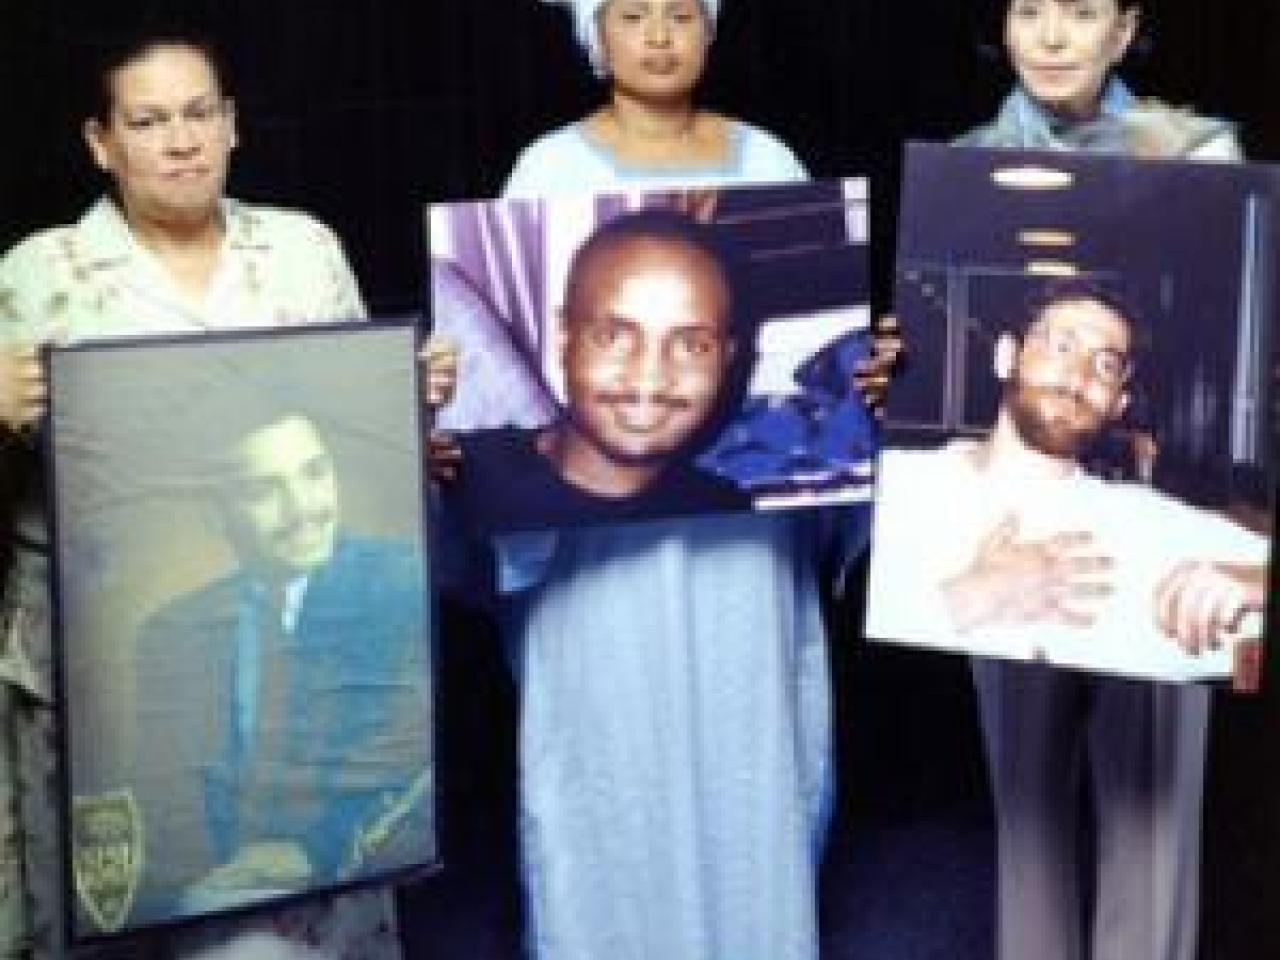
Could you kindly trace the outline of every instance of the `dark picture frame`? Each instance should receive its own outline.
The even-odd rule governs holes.
[[[49,350],[50,417],[46,444],[50,471],[55,658],[60,723],[65,922],[70,942],[83,943],[420,872],[436,866],[432,656],[435,614],[431,597],[417,329],[414,324],[353,322],[183,336],[93,341]]]

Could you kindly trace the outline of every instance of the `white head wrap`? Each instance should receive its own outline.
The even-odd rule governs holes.
[[[598,12],[611,0],[542,0],[544,2],[568,7],[574,19],[575,32],[579,43],[587,55],[596,75],[604,78],[606,74],[600,42],[597,18]],[[721,0],[699,0],[713,27],[718,16]]]

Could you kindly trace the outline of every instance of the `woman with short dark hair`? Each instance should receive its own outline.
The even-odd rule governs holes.
[[[45,385],[36,353],[42,344],[102,337],[187,333],[217,328],[277,326],[362,317],[366,310],[338,239],[327,227],[303,213],[231,200],[224,193],[228,164],[237,139],[234,107],[213,51],[204,38],[154,33],[113,48],[99,63],[84,136],[94,162],[109,179],[109,191],[73,223],[39,231],[0,257],[0,445],[23,484],[16,499],[15,556],[0,596],[0,958],[65,956],[55,779],[47,534],[40,490],[43,483],[32,435],[45,414]],[[280,924],[347,957],[387,959],[400,956],[386,891],[365,891],[290,911]],[[276,872],[296,870],[297,859],[246,855],[226,864],[220,879],[237,876],[241,889],[280,889]],[[215,925],[177,939],[179,951],[195,941],[227,940],[228,927]],[[163,858],[165,850],[147,850],[146,857]]]

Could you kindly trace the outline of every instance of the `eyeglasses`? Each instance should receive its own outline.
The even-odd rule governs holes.
[[[224,97],[208,97],[191,101],[176,111],[158,107],[146,107],[134,113],[119,112],[120,122],[129,133],[146,139],[158,138],[180,123],[190,128],[198,134],[204,135],[226,116],[231,102]]]
[[[1026,342],[1036,344],[1041,352],[1057,363],[1087,361],[1090,371],[1099,382],[1109,387],[1123,386],[1131,376],[1133,367],[1132,361],[1127,352],[1109,347],[1087,348],[1073,331],[1063,328],[1046,325],[1029,328],[1025,338]]]

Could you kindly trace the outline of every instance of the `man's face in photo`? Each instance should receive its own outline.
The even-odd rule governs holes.
[[[1074,459],[1124,412],[1128,400],[1126,386],[1129,378],[1131,337],[1128,321],[1107,304],[1084,298],[1055,302],[1046,307],[1027,329],[1005,384],[1004,402],[1024,444],[1049,456]]]
[[[337,534],[338,516],[337,486],[332,456],[310,421],[298,415],[290,415],[251,432],[235,445],[224,497],[228,536],[242,563],[271,578],[286,578],[306,573],[327,562],[332,554]]]
[[[722,269],[708,253],[689,243],[673,238],[640,236],[623,239],[596,253],[583,265],[564,315],[563,356],[569,416],[573,429],[611,462],[634,464],[659,461],[676,454],[702,429],[715,407],[735,348],[730,337],[730,295]]]

